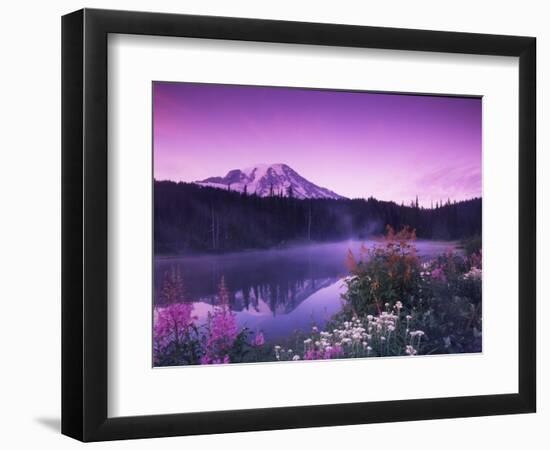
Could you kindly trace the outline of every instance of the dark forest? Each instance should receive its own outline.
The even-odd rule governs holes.
[[[482,199],[478,198],[459,202],[447,201],[435,204],[433,208],[418,207],[418,201],[405,205],[373,199],[295,199],[290,191],[286,196],[274,196],[262,197],[200,186],[188,183],[177,183],[169,181],[154,181],[154,233],[155,253],[169,255],[204,252],[224,252],[248,249],[265,249],[298,243],[339,241],[349,239],[363,239],[383,234],[387,225],[399,230],[406,225],[414,228],[419,239],[458,240],[480,235]]]

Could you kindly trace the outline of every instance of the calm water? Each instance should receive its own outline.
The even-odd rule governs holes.
[[[155,301],[159,304],[158,295],[165,273],[176,267],[182,276],[186,298],[194,304],[194,315],[204,322],[215,300],[222,275],[231,294],[230,302],[240,327],[246,326],[255,331],[262,330],[269,342],[290,336],[297,329],[308,330],[313,323],[322,328],[328,318],[341,309],[341,294],[346,291],[342,279],[347,274],[345,263],[348,248],[357,252],[362,242],[347,241],[338,243],[318,244],[283,249],[254,251],[217,255],[190,256],[173,258],[155,258]],[[425,258],[442,253],[454,244],[449,242],[417,241],[416,246],[420,257]],[[364,242],[368,247],[374,242]]]

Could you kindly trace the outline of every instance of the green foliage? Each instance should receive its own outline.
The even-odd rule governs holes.
[[[469,256],[480,252],[482,247],[482,239],[480,235],[477,235],[466,239],[462,239],[460,243],[463,248],[466,255]]]
[[[398,301],[408,305],[413,303],[420,281],[420,262],[416,254],[416,249],[413,243],[416,237],[414,229],[405,228],[397,234],[388,226],[388,233],[381,245],[370,248],[362,247],[357,260],[350,250],[348,257],[348,266],[351,276],[346,281],[347,291],[344,297],[347,301],[347,306],[353,314],[361,316],[381,312],[386,303],[393,304]]]
[[[248,342],[251,331],[247,328],[243,328],[238,334],[229,352],[229,355],[231,362],[238,363],[245,362],[249,362],[250,358],[250,353],[252,352],[253,348]]]
[[[188,328],[180,340],[173,339],[166,345],[154,344],[154,360],[155,366],[167,366],[190,365],[200,364],[200,359],[202,355],[202,340],[198,328],[195,324],[191,324]]]
[[[410,317],[407,329],[415,328],[423,331],[426,336],[421,351],[428,354],[441,353],[481,352],[481,295],[481,253],[474,253],[466,257],[452,251],[447,252],[428,262],[422,264],[416,255],[414,244],[414,233],[407,229],[395,234],[390,228],[386,240],[372,249],[363,249],[357,260],[352,254],[348,257],[351,275],[346,281],[348,289],[344,297],[346,303],[342,312],[334,318],[333,328],[355,316],[362,318],[369,314],[380,314],[384,309],[393,311],[396,304],[403,305],[399,310],[397,327],[402,320],[402,316]],[[407,335],[392,354],[399,354],[406,343]]]

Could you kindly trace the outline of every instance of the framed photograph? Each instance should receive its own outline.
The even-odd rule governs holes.
[[[62,18],[62,241],[62,433],[83,441],[92,441],[536,412],[536,274],[535,38],[311,23],[83,9]]]

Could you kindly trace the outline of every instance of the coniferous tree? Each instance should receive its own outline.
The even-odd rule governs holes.
[[[154,222],[155,252],[170,254],[199,251],[232,251],[250,248],[268,248],[290,242],[309,241],[332,241],[350,239],[366,239],[373,235],[383,234],[386,225],[390,225],[396,230],[408,225],[415,229],[419,238],[432,239],[460,239],[481,234],[481,198],[458,202],[435,203],[435,209],[417,208],[415,200],[411,206],[378,200],[373,198],[344,200],[322,199],[298,199],[293,192],[285,196],[260,197],[254,193],[248,196],[234,191],[203,187],[192,184],[168,182],[155,182]]]

